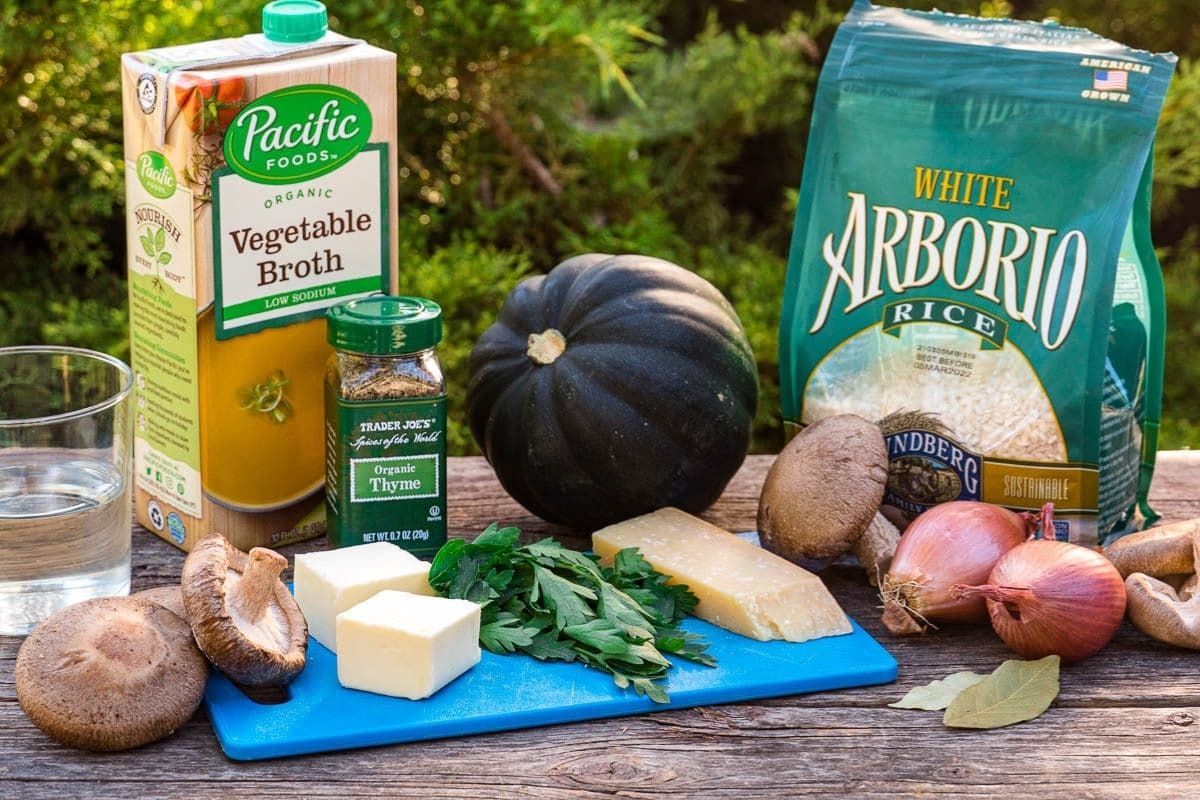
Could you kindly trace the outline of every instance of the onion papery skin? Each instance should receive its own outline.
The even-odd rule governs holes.
[[[1025,658],[1034,659],[1056,654],[1067,664],[1079,662],[1093,655],[1107,645],[1120,627],[1126,607],[1125,586],[1117,569],[1099,552],[1067,542],[1036,540],[1027,542],[1012,550],[999,560],[986,585],[955,587],[962,596],[984,597],[993,627],[1002,640],[1015,652]]]
[[[985,582],[999,559],[1026,540],[1037,527],[1034,515],[1021,515],[998,506],[976,501],[952,501],[931,508],[915,518],[902,535],[881,591],[885,608],[883,621],[892,633],[900,634],[922,632],[927,622],[985,622],[989,618],[983,598],[954,597],[950,589],[957,584],[975,584]]]

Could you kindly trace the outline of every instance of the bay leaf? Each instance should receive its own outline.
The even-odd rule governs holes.
[[[1056,654],[1034,661],[1008,660],[982,681],[965,689],[951,702],[944,715],[943,722],[947,727],[982,729],[998,728],[1033,719],[1041,715],[1058,695],[1060,658]]]
[[[899,701],[888,704],[891,708],[935,711],[946,709],[963,690],[984,680],[985,676],[969,671],[960,671],[925,685],[913,688]]]

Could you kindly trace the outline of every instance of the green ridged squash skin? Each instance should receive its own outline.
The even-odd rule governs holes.
[[[506,298],[498,319],[480,338],[469,359],[468,410],[471,432],[508,494],[536,516],[580,530],[590,530],[671,505],[696,514],[714,503],[745,458],[758,399],[757,366],[735,310],[714,286],[690,271],[666,261],[646,256],[589,254],[566,260],[547,274],[524,279]],[[556,347],[530,355],[530,338],[552,330],[560,332],[566,344],[555,358]]]

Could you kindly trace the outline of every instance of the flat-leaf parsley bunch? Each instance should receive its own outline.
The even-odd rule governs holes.
[[[619,688],[631,687],[661,704],[670,700],[660,683],[671,665],[664,653],[709,666],[717,664],[701,637],[683,630],[677,625],[699,602],[685,585],[670,585],[633,547],[618,551],[612,567],[601,566],[595,557],[572,550],[549,538],[520,547],[518,528],[491,525],[472,542],[451,539],[434,556],[429,575],[430,586],[442,596],[471,600],[482,606],[480,644],[493,653],[504,654],[519,651],[543,660],[576,661],[610,673]]]

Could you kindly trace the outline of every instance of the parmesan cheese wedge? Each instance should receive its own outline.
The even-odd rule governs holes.
[[[818,577],[786,560],[676,508],[666,508],[598,530],[592,536],[594,550],[604,564],[611,564],[618,550],[634,546],[655,569],[671,577],[669,582],[686,584],[699,599],[694,615],[731,631],[758,640],[782,639],[797,642],[852,632],[850,621]]]

